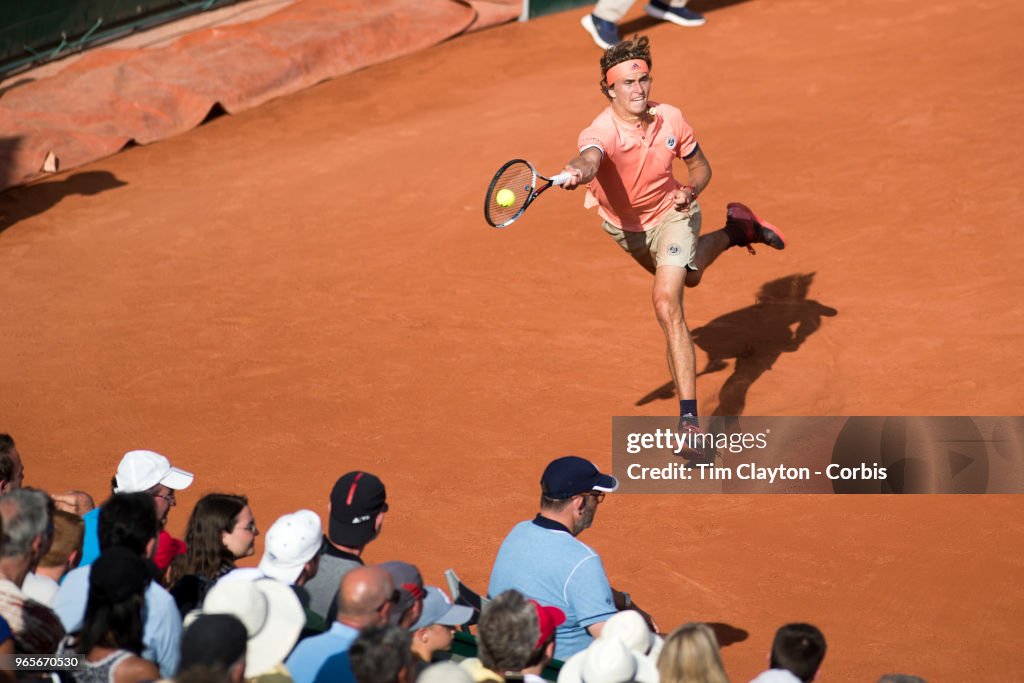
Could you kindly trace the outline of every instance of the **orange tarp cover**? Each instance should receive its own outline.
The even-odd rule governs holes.
[[[270,15],[251,22],[206,28],[183,36],[166,47],[133,49],[95,48],[55,75],[8,87],[0,97],[0,190],[40,177],[47,152],[55,153],[63,171],[120,151],[130,140],[144,145],[188,130],[200,124],[217,103],[232,114],[349,72],[429,47],[457,35],[514,19],[521,11],[520,0],[462,1],[454,0],[299,0]]]

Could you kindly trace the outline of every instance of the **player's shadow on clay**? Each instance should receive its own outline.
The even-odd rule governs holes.
[[[727,369],[727,359],[735,359],[733,373],[725,380],[719,395],[719,405],[709,414],[734,416],[743,415],[747,394],[751,385],[770,369],[782,354],[796,352],[806,339],[821,327],[822,318],[838,315],[837,310],[807,297],[815,275],[809,274],[795,274],[765,283],[759,290],[754,305],[726,314],[691,332],[696,345],[707,353],[708,364],[698,372],[698,377]],[[670,381],[638,400],[636,405],[644,405],[658,399],[671,399],[674,395],[674,384]]]
[[[0,194],[0,233],[20,222],[36,215],[44,213],[59,203],[66,197],[73,195],[90,196],[128,184],[107,171],[87,171],[73,174],[63,179],[12,188]]]

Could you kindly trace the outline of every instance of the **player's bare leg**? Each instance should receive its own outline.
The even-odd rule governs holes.
[[[694,344],[683,315],[683,297],[684,281],[687,271],[682,266],[664,265],[656,269],[652,294],[652,300],[657,320],[662,329],[666,339],[668,362],[679,400],[696,400],[696,376]]]
[[[775,249],[785,249],[785,239],[780,230],[774,226],[761,220],[745,205],[731,202],[728,207],[726,227],[699,237],[695,260],[698,270],[687,272],[684,283],[688,287],[698,286],[704,272],[717,258],[721,253],[732,246],[746,246],[753,254],[752,243],[763,243]]]

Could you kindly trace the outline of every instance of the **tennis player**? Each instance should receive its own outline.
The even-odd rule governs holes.
[[[649,100],[652,82],[649,40],[641,35],[607,49],[601,59],[601,89],[611,103],[578,138],[579,155],[565,166],[564,171],[572,176],[563,187],[569,190],[587,184],[586,208],[597,207],[605,231],[639,263],[655,276],[652,296],[656,317],[666,337],[668,362],[680,403],[680,429],[699,430],[694,345],[683,315],[683,287],[696,287],[705,271],[723,251],[734,246],[745,246],[753,253],[752,243],[764,243],[775,249],[783,249],[786,243],[780,230],[758,218],[748,207],[738,203],[729,203],[725,228],[700,236],[701,210],[696,198],[710,182],[712,170],[692,131],[679,108]],[[673,176],[673,162],[680,158],[688,169],[688,184],[682,184]]]

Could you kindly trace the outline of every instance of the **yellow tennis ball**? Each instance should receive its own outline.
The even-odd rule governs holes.
[[[496,195],[496,201],[499,206],[506,207],[512,206],[515,202],[516,198],[515,193],[509,189],[505,188],[498,191]]]

